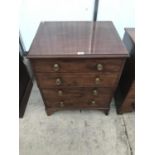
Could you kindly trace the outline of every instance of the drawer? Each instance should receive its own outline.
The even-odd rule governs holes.
[[[58,98],[57,99],[51,98],[45,98],[45,101],[46,107],[53,108],[92,108],[90,107],[95,108],[109,108],[110,104],[110,99],[111,101],[110,95],[105,96],[103,95],[104,96],[99,98],[89,97],[88,99],[84,97],[78,98],[80,97],[72,97],[72,96],[68,99],[69,98],[64,99]]]
[[[71,72],[78,73],[82,73],[97,72],[95,73],[102,72],[117,72],[119,71],[123,61],[121,60],[123,59],[81,59],[83,60],[79,59],[36,59],[31,61],[35,72],[50,72],[67,73],[73,73]]]
[[[53,100],[56,101],[58,99],[67,100],[65,99],[69,100],[72,98],[70,97],[77,98],[81,98],[82,100],[92,98],[96,99],[97,98],[102,98],[103,100],[108,97],[109,97],[112,92],[112,89],[108,88],[95,88],[97,87],[91,88],[86,87],[80,88],[76,87],[74,88],[70,87],[72,88],[62,88],[58,89],[60,88],[46,89],[42,89],[42,93],[44,97],[45,98],[49,100]]]
[[[37,73],[36,76],[40,88],[44,88],[63,87],[67,87],[69,86],[76,87],[74,86],[79,87],[113,87],[115,84],[117,77],[117,73],[101,74],[95,75],[97,74],[85,74],[79,73],[71,74],[51,73]]]

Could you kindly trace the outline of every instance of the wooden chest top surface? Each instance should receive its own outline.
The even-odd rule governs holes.
[[[73,57],[77,58],[86,57],[127,57],[128,53],[121,40],[112,22],[108,21],[102,22],[94,22],[96,23],[83,21],[84,22],[41,22],[35,37],[33,41],[29,51],[28,58],[61,58],[68,57],[66,58]]]

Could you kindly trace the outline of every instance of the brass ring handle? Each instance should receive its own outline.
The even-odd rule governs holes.
[[[97,64],[97,69],[98,71],[102,71],[103,69],[103,65],[101,64]]]
[[[57,78],[56,81],[56,85],[60,85],[62,82],[60,78]]]
[[[95,82],[97,84],[99,84],[101,80],[100,79],[99,77],[96,77]]]
[[[91,105],[96,105],[96,104],[95,100],[92,100],[91,103]]]
[[[58,95],[61,96],[63,95],[63,91],[62,90],[58,90]]]
[[[93,91],[93,95],[96,96],[98,95],[98,92],[95,88]]]
[[[54,64],[53,67],[54,71],[58,71],[60,68],[59,64]]]
[[[60,101],[60,107],[64,107],[64,102],[62,101]]]

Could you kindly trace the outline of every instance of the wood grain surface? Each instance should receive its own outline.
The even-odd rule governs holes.
[[[42,88],[63,87],[75,87],[73,86],[80,87],[91,87],[95,86],[100,87],[113,87],[115,85],[117,78],[118,74],[116,73],[110,74],[112,73],[104,74],[92,74],[94,73],[87,74],[77,73],[73,74],[69,74],[55,73],[56,74],[48,73],[38,73],[36,74],[38,81],[39,87]],[[56,84],[56,80],[59,79],[61,80],[61,84],[59,85]],[[96,85],[96,78],[99,78],[100,80]]]
[[[32,60],[32,64],[35,71],[38,72],[45,72],[62,73],[92,73],[90,72],[97,73],[102,73],[113,72],[117,72],[120,70],[120,66],[123,64],[123,60],[119,58],[107,59],[109,58],[103,59],[104,58],[93,59],[95,58],[83,59],[64,59],[58,58],[60,59],[38,59]],[[100,71],[98,71],[97,66],[99,64],[101,64],[103,67],[104,68]],[[54,64],[58,64],[59,66],[59,70],[55,71],[54,68]]]
[[[95,88],[91,87],[93,88],[84,87],[76,88],[78,87],[74,87],[69,89],[65,88],[56,88],[46,89],[42,89],[42,93],[43,93],[46,99],[52,100],[54,101],[63,99],[62,100],[68,99],[66,100],[71,100],[71,95],[74,98],[79,99],[77,98],[82,98],[84,100],[89,100],[91,98],[96,99],[98,98],[102,98],[104,101],[104,97],[108,97],[110,93],[111,94],[112,93],[112,89],[108,88],[101,88],[93,87]],[[94,90],[97,91],[97,94],[94,95]],[[60,96],[59,91],[63,92],[62,93]]]
[[[30,59],[35,76],[44,102],[47,115],[51,114],[57,110],[68,109],[102,109],[107,116],[110,108],[110,103],[112,99],[114,92],[116,88],[126,59],[129,55],[116,30],[112,22],[108,21],[102,22],[88,22],[84,21],[82,22],[42,22],[39,27],[35,37],[30,48],[28,56]],[[97,96],[93,94],[94,89],[98,92]]]
[[[42,22],[39,27],[36,35],[33,41],[29,51],[28,58],[47,58],[52,57],[50,58],[59,57],[101,57],[102,55],[110,57],[115,55],[116,56],[121,57],[129,55],[121,40],[112,22],[109,21],[105,22],[86,22],[82,21],[84,22]]]

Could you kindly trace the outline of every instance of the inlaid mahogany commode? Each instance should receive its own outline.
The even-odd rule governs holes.
[[[115,90],[117,86],[126,58],[128,57],[128,53],[117,33],[112,22],[108,21],[106,22],[42,22],[39,27],[35,37],[29,51],[28,58],[30,59],[37,83],[41,93],[44,102],[47,115],[50,115],[54,112],[58,110],[69,109],[98,109],[103,110],[107,115],[110,108],[110,104]]]

